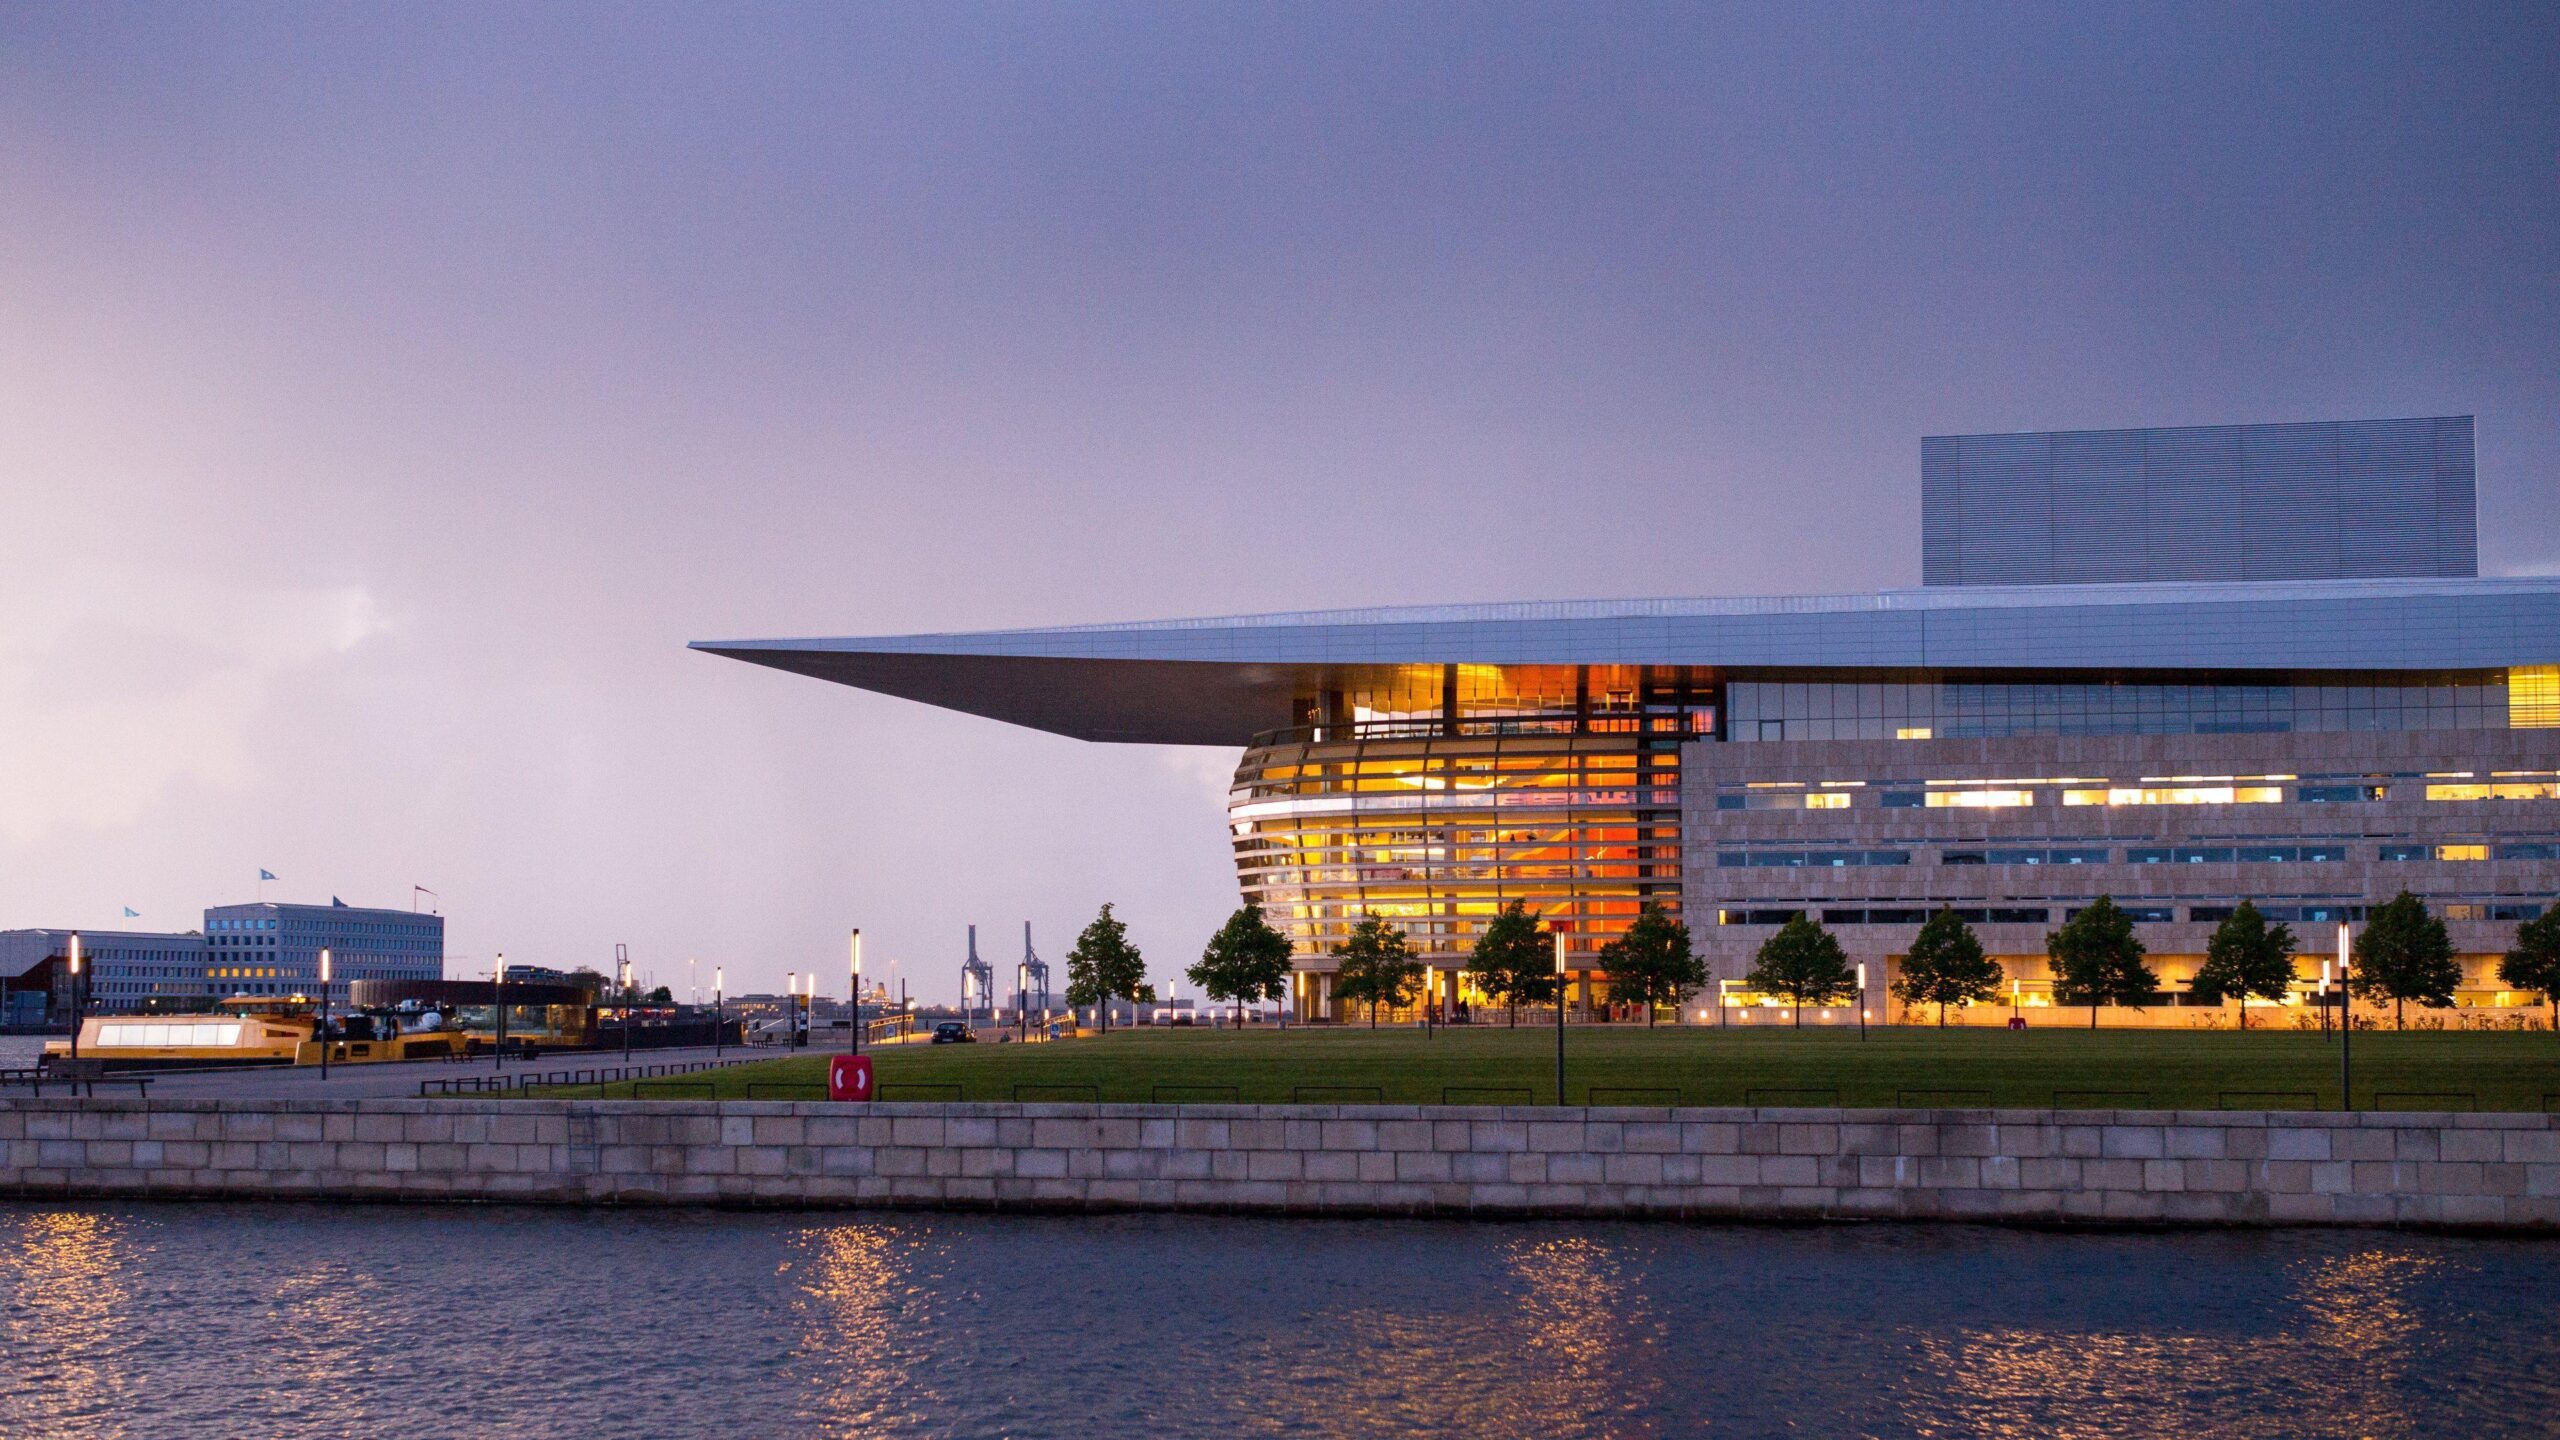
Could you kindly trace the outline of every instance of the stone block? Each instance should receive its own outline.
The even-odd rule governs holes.
[[[1602,1178],[1608,1183],[1620,1185],[1655,1186],[1665,1182],[1664,1157],[1657,1152],[1616,1154],[1602,1157]]]
[[[2421,1193],[2444,1196],[2483,1194],[2483,1166],[2475,1162],[2422,1162],[2414,1166]]]
[[[1374,1148],[1381,1150],[1430,1150],[1435,1147],[1431,1132],[1435,1127],[1427,1120],[1386,1120],[1373,1128],[1368,1145],[1348,1145],[1355,1150]],[[1329,1139],[1325,1141],[1326,1148],[1337,1148]],[[1331,1133],[1331,1127],[1326,1127],[1326,1133]]]
[[[1755,1155],[1723,1154],[1700,1155],[1700,1183],[1707,1186],[1751,1187],[1759,1185],[1762,1157]]]
[[[2162,1131],[2166,1158],[2182,1159],[2220,1160],[2226,1158],[2226,1131],[2220,1127],[2179,1125],[2167,1127]]]
[[[2249,1165],[2238,1161],[2210,1159],[2187,1159],[2174,1162],[2182,1166],[2182,1189],[2191,1192],[2240,1193],[2250,1189]]]
[[[1938,1126],[1936,1153],[1943,1156],[1983,1157],[1999,1153],[1995,1127],[1987,1124],[1949,1123]]]
[[[2450,1162],[2501,1162],[2505,1160],[2505,1133],[2491,1130],[2469,1130],[2449,1129],[2440,1133],[2438,1159]]]
[[[1299,1152],[1291,1150],[1248,1151],[1246,1181],[1251,1182],[1283,1182],[1304,1180],[1303,1159]]]
[[[1682,1150],[1686,1153],[1705,1155],[1731,1155],[1740,1153],[1741,1126],[1735,1123],[1684,1121],[1680,1124]]]
[[[1586,1148],[1583,1143],[1583,1125],[1579,1122],[1556,1121],[1552,1122],[1533,1122],[1528,1127],[1528,1149],[1544,1153],[1586,1153]]]
[[[1660,1155],[1680,1153],[1682,1147],[1681,1126],[1668,1122],[1630,1122],[1624,1128],[1624,1149],[1628,1152]]]
[[[1546,1155],[1546,1182],[1552,1184],[1596,1185],[1604,1182],[1603,1156],[1577,1152],[1573,1153],[1553,1153]]]
[[[2330,1132],[2325,1129],[2271,1128],[2266,1133],[2266,1155],[2269,1160],[2295,1161],[2325,1161],[2332,1158]]]
[[[1823,1156],[1837,1153],[1840,1145],[1840,1128],[1837,1124],[1792,1123],[1780,1125],[1779,1154],[1795,1156]]]
[[[1326,1150],[1307,1153],[1303,1158],[1302,1173],[1307,1181],[1331,1183],[1352,1183],[1359,1179],[1359,1154],[1350,1151]],[[1452,1157],[1457,1159],[1474,1158],[1463,1156]]]
[[[2161,1127],[2113,1125],[2103,1128],[2100,1152],[2107,1158],[2152,1159],[2163,1158],[2165,1149]]]
[[[1805,1187],[1817,1184],[1820,1178],[1817,1160],[1810,1156],[1769,1155],[1759,1157],[1760,1183],[1764,1186],[1789,1187]]]
[[[2058,1191],[2076,1188],[2080,1185],[2084,1161],[2069,1157],[2048,1156],[2021,1158],[2018,1163],[2018,1184],[2021,1189],[2041,1191]]]
[[[1426,1151],[1396,1153],[1396,1180],[1400,1183],[1446,1183],[1455,1180],[1452,1157],[1447,1152]],[[1551,1172],[1555,1156],[1550,1158]]]

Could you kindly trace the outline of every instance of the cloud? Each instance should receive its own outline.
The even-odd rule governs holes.
[[[388,627],[373,594],[361,586],[277,586],[219,575],[111,565],[81,569],[72,583],[19,571],[0,585],[0,798],[0,839],[23,845],[61,826],[101,830],[131,823],[182,785],[244,791],[259,779],[251,754],[252,730],[300,673],[355,650]]]

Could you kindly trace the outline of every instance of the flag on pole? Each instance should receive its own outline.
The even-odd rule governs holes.
[[[344,900],[334,895],[333,894],[331,903],[334,908],[349,908]]]
[[[123,907],[122,913],[125,918],[138,918],[141,913],[129,906]]]
[[[262,881],[272,881],[278,878],[274,873],[263,868],[258,871],[258,878]]]

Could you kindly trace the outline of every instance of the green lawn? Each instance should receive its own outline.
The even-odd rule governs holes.
[[[1612,1027],[1568,1032],[1566,1097],[1575,1104],[1672,1105],[1994,1106],[2012,1108],[2335,1108],[2340,1094],[2337,1038],[2296,1032],[1876,1028],[1863,1042],[1855,1031]],[[1425,1036],[1415,1029],[1147,1030],[1052,1044],[896,1047],[876,1053],[882,1100],[1097,1100],[1112,1102],[1486,1104],[1553,1103],[1555,1039],[1552,1029],[1475,1027]],[[2548,1033],[2359,1032],[2354,1040],[2354,1096],[2360,1108],[2537,1110],[2560,1105],[2560,1038]],[[640,1082],[641,1097],[814,1098],[826,1060],[813,1053],[679,1080]],[[627,1098],[633,1087],[615,1084],[601,1093]],[[592,1087],[547,1095],[596,1095]]]

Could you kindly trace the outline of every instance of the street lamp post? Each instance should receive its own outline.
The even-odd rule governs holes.
[[[850,938],[850,996],[849,1031],[851,1039],[850,1053],[859,1055],[863,1039],[860,1001],[861,997],[862,949],[860,928],[853,927]]]
[[[1028,963],[1017,963],[1017,1016],[1020,1041],[1027,1044],[1028,1038],[1027,985]]]
[[[715,983],[714,987],[715,1003],[715,1058],[725,1053],[725,966],[715,964]]]
[[[495,1011],[495,1023],[494,1068],[502,1070],[506,1037],[506,1008],[504,993],[506,964],[503,952],[496,953],[493,974],[493,1007]]]
[[[1862,1042],[1867,1038],[1868,975],[1866,963],[1861,962],[1856,966],[1858,991],[1857,1000],[1860,1025],[1859,1031]]]
[[[2352,993],[2348,983],[2351,960],[2351,942],[2349,925],[2343,921],[2338,927],[2338,949],[2337,968],[2340,986],[2340,1014],[2342,1110],[2352,1110],[2351,1032]]]
[[[330,1052],[329,1029],[332,968],[330,948],[324,947],[319,953],[318,972],[321,1007],[320,1019],[317,1034],[321,1050],[321,1079],[325,1083],[329,1076]]]
[[[70,982],[71,1028],[69,1055],[75,1080],[79,1069],[79,1040],[83,1022],[82,985],[83,964],[80,938],[76,931],[68,937],[68,962]]]
[[[631,1059],[633,1035],[633,975],[626,945],[617,944],[616,949],[622,992],[622,1025],[626,1066]]]
[[[1561,1108],[1565,1103],[1565,1014],[1566,992],[1566,940],[1560,926],[1554,930],[1555,972],[1557,986],[1556,1003],[1556,1050],[1555,1067],[1558,1104]]]
[[[799,982],[797,971],[787,971],[785,992],[786,1048],[797,1048],[799,1039],[798,1014],[798,996]]]

